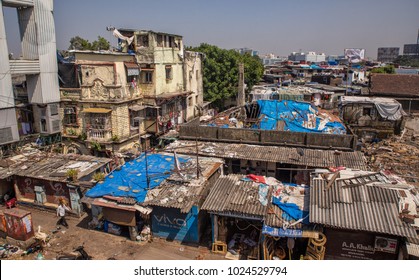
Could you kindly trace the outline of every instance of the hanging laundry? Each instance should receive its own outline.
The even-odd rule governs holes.
[[[130,46],[134,39],[134,36],[130,37],[123,36],[116,28],[113,32],[113,35],[118,38],[127,42]]]
[[[131,83],[131,87],[134,88],[138,87],[137,86],[136,78],[134,77]]]

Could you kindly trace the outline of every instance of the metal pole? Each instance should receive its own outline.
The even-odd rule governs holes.
[[[199,179],[199,159],[198,146],[198,142],[196,137],[196,163],[197,171],[196,169],[197,175],[197,179]]]
[[[150,179],[148,173],[148,166],[147,153],[147,149],[145,149],[145,158],[146,170],[146,174],[147,190],[151,189],[150,188]]]

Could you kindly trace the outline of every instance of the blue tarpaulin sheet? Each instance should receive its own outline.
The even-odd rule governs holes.
[[[110,175],[106,177],[103,183],[98,183],[84,195],[95,198],[107,195],[125,197],[133,197],[138,202],[144,202],[147,192],[147,188],[152,189],[160,185],[165,179],[169,177],[174,167],[174,157],[158,154],[147,154],[147,168],[149,179],[149,186],[147,186],[146,167],[146,159],[144,154],[143,154],[135,160],[125,163],[120,170],[114,170]],[[186,162],[186,159],[178,157],[179,162]]]
[[[328,122],[324,127],[320,128],[321,121],[320,117],[314,115],[318,110],[309,103],[300,102],[289,100],[276,101],[274,100],[258,100],[258,104],[260,108],[260,114],[264,115],[259,124],[261,130],[277,130],[277,122],[284,122],[284,131],[319,133],[346,134],[346,130],[342,123],[338,122]],[[316,118],[315,121],[309,120],[309,116]],[[312,128],[307,125],[310,121],[313,125]],[[255,124],[253,128],[259,128]]]
[[[272,203],[277,206],[283,211],[283,216],[281,217],[288,221],[295,220],[304,219],[301,223],[308,224],[309,222],[308,216],[309,212],[301,210],[299,206],[294,203],[287,203],[281,202],[281,198],[272,197]]]

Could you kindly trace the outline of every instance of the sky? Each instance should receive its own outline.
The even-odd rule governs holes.
[[[54,0],[54,13],[57,45],[57,49],[68,49],[70,38],[78,35],[93,42],[100,35],[116,46],[116,39],[106,30],[106,26],[156,31],[182,35],[185,46],[197,46],[201,43],[207,43],[228,49],[247,47],[258,51],[261,55],[271,53],[285,57],[294,51],[326,53],[328,55],[342,55],[345,48],[365,48],[365,57],[376,58],[378,47],[400,47],[400,53],[403,53],[403,45],[416,42],[419,26],[419,0],[352,0],[348,1],[328,0],[166,0],[122,0],[118,1],[112,0]],[[7,35],[9,46],[9,52],[20,53],[20,44],[16,10],[3,7]]]

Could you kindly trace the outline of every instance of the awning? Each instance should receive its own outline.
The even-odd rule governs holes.
[[[265,225],[263,225],[262,232],[263,234],[268,235],[275,237],[287,237],[308,238],[317,238],[319,237],[319,233],[315,231],[306,230],[300,229],[287,229],[272,227]]]
[[[82,111],[85,113],[108,113],[112,111],[111,109],[103,108],[87,108]]]
[[[129,105],[129,110],[136,111],[144,110],[146,107],[147,106],[141,105],[136,105],[138,104],[130,106]]]
[[[124,64],[127,70],[127,75],[130,76],[138,76],[140,74],[140,70],[138,65],[136,63],[128,62],[124,62]]]

